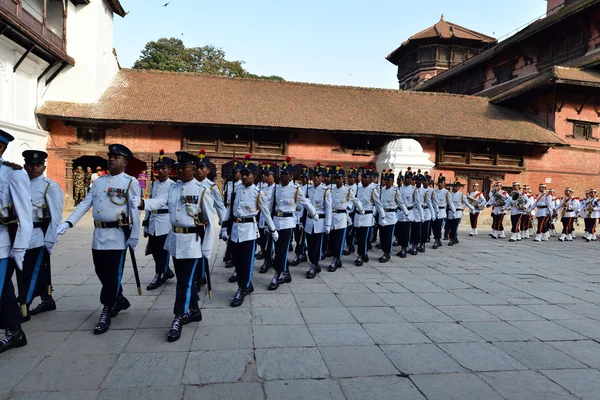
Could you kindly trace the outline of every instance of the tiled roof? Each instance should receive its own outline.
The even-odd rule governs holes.
[[[477,139],[546,144],[559,144],[563,142],[554,133],[540,126],[520,113],[489,103],[487,98],[445,94],[362,88],[222,77],[201,74],[130,70],[124,69],[118,73],[109,87],[96,103],[88,104],[57,102],[47,102],[38,109],[38,116],[72,120],[143,123],[220,125],[361,133]]]

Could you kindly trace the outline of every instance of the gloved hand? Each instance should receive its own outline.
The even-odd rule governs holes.
[[[271,233],[272,237],[275,242],[277,242],[277,241],[279,237],[279,235],[277,231],[273,231],[275,232]]]
[[[17,266],[19,270],[23,270],[23,263],[25,255],[26,249],[17,249],[13,248],[10,253],[10,257],[14,259]]]
[[[358,214],[363,215],[365,214],[364,210],[358,210],[358,212],[357,210]]]
[[[44,245],[49,255],[53,254],[52,253],[53,245],[54,247],[55,243],[49,242],[44,242]]]
[[[147,238],[149,234],[149,232],[148,227],[144,227],[143,230],[144,239],[145,238]]]
[[[63,222],[57,227],[56,234],[59,235],[64,235],[70,227],[69,223],[65,222]]]
[[[140,239],[134,238],[129,238],[126,243],[126,247],[131,247],[131,248],[134,252],[138,244],[139,240]]]
[[[410,222],[414,222],[415,221],[415,217],[410,213],[408,215],[408,219]]]
[[[312,219],[315,221],[318,221],[319,219],[319,215],[316,213],[312,215],[311,218]]]
[[[325,231],[327,235],[329,235],[331,230],[331,228],[330,227],[326,227],[326,230]]]
[[[141,200],[142,199],[138,196],[131,196],[129,199],[129,201],[131,205],[132,208],[136,209],[140,206]]]
[[[229,238],[227,232],[227,228],[223,227],[220,232],[220,236],[219,236],[222,240],[227,241],[228,241]]]

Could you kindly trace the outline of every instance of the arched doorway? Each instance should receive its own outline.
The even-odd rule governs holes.
[[[73,160],[73,169],[75,170],[78,166],[82,166],[82,167],[85,172],[88,167],[94,172],[98,166],[104,171],[108,170],[107,169],[107,159],[99,156],[83,156]]]

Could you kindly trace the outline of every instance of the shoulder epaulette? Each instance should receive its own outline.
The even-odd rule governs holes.
[[[14,170],[22,170],[23,168],[21,165],[6,161],[4,161],[3,160],[2,165],[5,165],[13,169]]]

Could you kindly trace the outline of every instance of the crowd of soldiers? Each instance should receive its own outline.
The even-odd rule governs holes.
[[[50,255],[59,235],[63,235],[91,209],[93,218],[92,260],[101,285],[100,301],[103,309],[92,333],[101,335],[109,330],[112,319],[132,305],[124,295],[121,282],[126,258],[129,250],[139,294],[141,286],[134,252],[139,242],[141,231],[148,238],[145,254],[154,258],[155,276],[145,289],[155,290],[173,278],[177,279],[173,311],[174,317],[167,335],[168,342],[178,341],[186,323],[202,320],[198,294],[205,284],[210,298],[212,294],[209,263],[217,236],[226,242],[225,267],[235,269],[229,280],[238,284],[230,306],[239,307],[254,290],[252,282],[255,259],[264,260],[259,273],[275,270],[267,289],[273,291],[292,280],[291,267],[307,262],[306,279],[312,279],[322,272],[322,260],[330,274],[343,267],[342,256],[356,254],[354,265],[363,266],[374,246],[381,250],[380,263],[389,263],[396,246],[400,258],[426,252],[426,243],[433,241],[432,249],[438,249],[446,238],[448,247],[458,244],[458,231],[464,212],[469,209],[472,236],[478,235],[477,224],[481,210],[490,207],[492,212],[492,239],[504,238],[503,216],[508,213],[511,221],[511,241],[526,240],[534,230],[536,241],[544,241],[553,235],[559,214],[563,225],[560,241],[572,241],[577,217],[585,218],[585,240],[596,241],[595,226],[600,210],[595,191],[591,189],[584,200],[574,198],[572,189],[566,189],[564,198],[558,199],[542,184],[537,195],[515,181],[511,194],[503,190],[501,181],[495,184],[487,199],[475,183],[471,193],[460,192],[462,185],[457,179],[446,189],[446,178],[440,174],[435,180],[426,172],[414,171],[409,167],[396,177],[392,169],[377,173],[375,166],[351,167],[347,172],[339,165],[292,165],[289,157],[280,165],[271,161],[254,162],[249,154],[241,160],[234,159],[225,165],[227,179],[223,191],[208,177],[214,173],[214,165],[202,150],[198,155],[176,151],[177,161],[165,156],[162,150],[152,168],[157,171],[148,199],[143,199],[137,179],[123,172],[134,154],[124,145],[113,144],[108,147],[108,174],[98,177],[70,216],[62,223],[63,194],[58,185],[44,176],[46,152],[29,150],[23,153],[25,169],[0,159],[0,325],[7,333],[0,343],[0,352],[28,344],[21,325],[36,314],[57,309],[52,294]],[[14,138],[0,130],[0,156]],[[18,291],[13,288],[12,275],[16,270]],[[38,295],[41,301],[34,309],[29,307]],[[170,179],[173,169],[178,180]]]

